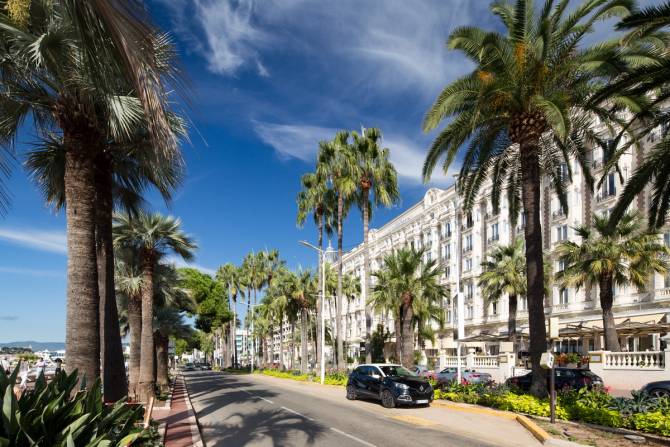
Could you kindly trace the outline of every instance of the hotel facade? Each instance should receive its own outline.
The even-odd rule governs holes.
[[[454,355],[457,321],[455,295],[458,278],[464,303],[465,339],[474,340],[466,345],[483,354],[497,354],[497,343],[481,341],[503,339],[507,331],[507,296],[496,302],[490,302],[484,297],[478,284],[482,262],[497,245],[510,243],[515,236],[523,237],[524,215],[518,217],[516,227],[512,226],[507,201],[501,196],[500,210],[495,214],[491,201],[491,185],[482,188],[472,210],[465,212],[454,186],[444,189],[430,188],[420,201],[386,224],[369,232],[369,255],[373,272],[382,267],[384,257],[396,249],[407,247],[425,250],[425,260],[436,260],[442,272],[441,281],[451,289],[451,296],[444,300],[445,326],[437,331],[435,342],[428,341],[421,347],[428,358],[435,360],[439,355]],[[588,186],[578,163],[571,159],[572,178],[567,184],[568,209],[562,208],[547,179],[542,180],[541,218],[544,250],[554,272],[563,269],[554,252],[558,243],[565,240],[579,241],[573,228],[591,221],[594,215],[608,215],[623,187],[617,172],[607,173],[601,185],[592,192]],[[653,327],[663,327],[670,322],[670,278],[657,274],[651,278],[645,291],[632,287],[616,288],[614,303],[616,322],[624,327],[639,327],[640,331],[628,331],[621,339],[623,349],[630,351],[664,350],[663,331],[653,332]],[[556,343],[555,350],[563,352],[585,352],[602,349],[602,321],[597,286],[590,288],[563,288],[553,285],[550,296],[545,298],[545,317],[558,317],[562,336]],[[357,359],[364,349],[365,329],[365,290],[359,295],[343,302],[343,312],[345,344],[349,358]],[[343,255],[343,271],[359,278],[363,275],[363,243]],[[621,158],[619,165],[624,185],[642,159],[643,150],[632,150]],[[526,298],[520,296],[517,317],[517,331],[528,334],[528,316]],[[603,176],[604,154],[599,147],[591,152],[592,175],[598,180]],[[650,194],[645,192],[630,206],[645,217]],[[382,324],[393,333],[393,320],[383,315],[373,315],[373,329]],[[326,317],[331,328],[335,328],[335,305],[331,300],[326,307]],[[645,144],[648,148],[660,137],[661,128],[646,139]],[[662,233],[665,244],[670,244],[670,232]],[[567,180],[568,165],[560,167]]]

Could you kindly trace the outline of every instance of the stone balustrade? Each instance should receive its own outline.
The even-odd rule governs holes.
[[[595,351],[589,352],[590,361],[588,366],[592,372],[602,378],[606,387],[610,387],[618,391],[625,391],[636,390],[650,382],[670,379],[670,349],[662,351],[617,352],[603,351]]]
[[[661,351],[644,351],[640,352],[605,352],[603,356],[603,369],[638,369],[642,370],[657,369],[661,370],[665,369],[665,353]]]

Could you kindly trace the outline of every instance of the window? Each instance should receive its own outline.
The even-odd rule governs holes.
[[[557,262],[557,272],[563,271],[567,267],[567,263],[565,260],[561,259]]]
[[[663,236],[665,246],[668,247],[670,247],[670,232],[665,232]]]
[[[600,196],[600,200],[611,196],[616,195],[616,177],[615,173],[609,173],[607,176],[606,181],[604,181],[601,187]]]
[[[568,291],[569,290],[565,288],[561,288],[559,292],[559,304],[563,305],[567,305],[569,301]]]
[[[473,247],[473,240],[472,235],[468,235],[465,237],[464,246],[464,251],[471,251]]]
[[[497,301],[493,301],[491,307],[491,314],[494,316],[498,315],[498,303]]]
[[[446,278],[450,278],[451,274],[450,266],[446,266],[445,269],[445,274]]]
[[[521,310],[526,311],[527,309],[527,298],[525,297],[519,297],[518,302],[518,304]]]
[[[473,306],[471,305],[467,305],[465,306],[466,312],[466,319],[472,319],[473,317]]]
[[[443,258],[447,260],[449,260],[451,257],[451,244],[445,244],[443,247]]]
[[[466,299],[472,299],[474,295],[474,286],[472,282],[468,282],[466,285],[465,296]]]
[[[446,322],[448,323],[452,323],[452,314],[451,310],[447,310],[446,313]]]
[[[473,221],[472,213],[470,211],[466,216],[466,228],[470,228],[472,227],[474,222]]]
[[[472,259],[470,258],[466,258],[465,261],[464,271],[468,272],[468,271],[472,270]]]
[[[447,222],[443,227],[444,233],[444,237],[451,237],[451,222]]]
[[[490,237],[490,241],[498,241],[499,239],[499,223],[495,223],[491,225],[490,230],[491,235]]]
[[[568,173],[568,168],[567,164],[563,162],[559,165],[558,174],[558,175],[563,182],[567,181],[569,172]]]
[[[557,242],[566,240],[567,239],[568,231],[568,226],[566,225],[556,226],[556,240]]]

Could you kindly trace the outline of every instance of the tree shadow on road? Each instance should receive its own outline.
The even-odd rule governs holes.
[[[302,417],[274,409],[256,411],[254,414],[242,413],[234,413],[220,423],[202,424],[202,431],[208,447],[225,446],[244,446],[256,443],[275,446],[298,445],[318,445],[318,439],[327,429],[322,425]]]

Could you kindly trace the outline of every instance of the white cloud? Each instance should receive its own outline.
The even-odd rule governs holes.
[[[173,264],[177,267],[181,268],[185,267],[192,268],[199,270],[204,273],[213,276],[216,274],[216,269],[213,269],[206,267],[190,262],[185,262],[182,258],[175,256],[169,256],[166,260],[166,262]]]
[[[255,122],[255,130],[262,140],[274,149],[282,158],[294,158],[310,163],[314,161],[318,150],[318,141],[331,139],[339,129],[315,126],[291,124],[279,124],[259,122]],[[390,158],[396,168],[401,181],[406,181],[419,184],[422,180],[421,173],[426,149],[423,145],[403,136],[390,134],[384,134],[382,145],[390,149]],[[434,183],[441,184],[451,179],[440,180],[441,175],[435,175]]]
[[[68,253],[67,252],[66,234],[62,231],[49,231],[33,229],[18,230],[7,228],[0,228],[0,240],[4,240],[10,243],[31,248],[38,250],[64,254]]]

